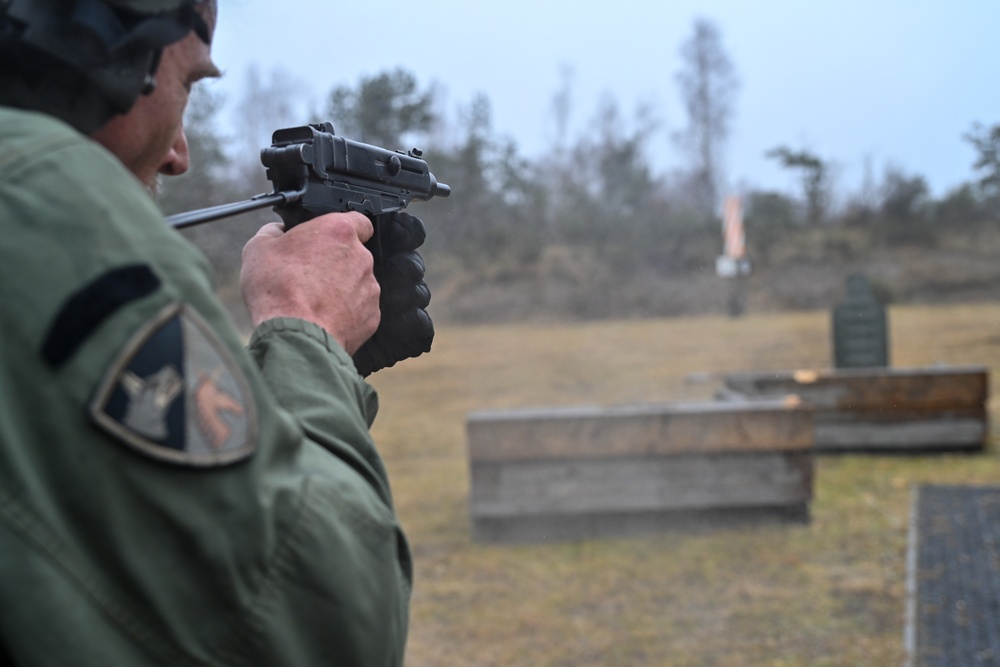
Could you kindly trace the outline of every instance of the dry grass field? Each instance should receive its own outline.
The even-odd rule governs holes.
[[[983,454],[956,456],[838,456],[819,459],[810,523],[678,532],[643,538],[519,546],[473,544],[467,510],[469,484],[463,420],[469,411],[489,408],[672,401],[709,398],[716,387],[711,374],[734,371],[829,367],[829,313],[823,312],[624,321],[587,324],[453,328],[439,327],[433,353],[374,375],[383,408],[373,431],[389,467],[398,510],[412,544],[417,566],[408,655],[409,667],[661,665],[666,666],[885,666],[903,664],[905,553],[911,489],[920,482],[1000,483],[1000,456],[992,446]],[[939,307],[893,307],[890,312],[892,365],[981,364],[1000,371],[1000,304]]]

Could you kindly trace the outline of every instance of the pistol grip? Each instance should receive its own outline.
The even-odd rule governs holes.
[[[300,206],[275,206],[273,209],[283,221],[285,230],[287,231],[294,227],[315,217],[316,214]]]

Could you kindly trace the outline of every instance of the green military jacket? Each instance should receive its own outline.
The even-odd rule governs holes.
[[[241,666],[396,665],[403,661],[412,571],[409,550],[394,514],[386,473],[368,433],[377,405],[374,391],[356,374],[350,357],[318,326],[296,319],[276,319],[257,327],[247,350],[214,295],[207,260],[170,228],[139,182],[99,145],[46,116],[0,108],[0,653],[17,665],[130,666],[237,665]]]

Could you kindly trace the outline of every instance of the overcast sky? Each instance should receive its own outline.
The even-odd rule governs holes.
[[[492,102],[494,131],[516,142],[521,154],[532,158],[550,149],[554,140],[552,101],[567,70],[572,72],[571,139],[591,128],[602,96],[612,95],[630,125],[639,105],[650,105],[663,125],[647,147],[652,163],[663,172],[682,163],[669,135],[686,124],[674,76],[682,64],[678,53],[698,17],[716,23],[740,81],[725,167],[730,184],[793,191],[798,181],[763,154],[779,144],[808,150],[837,165],[839,190],[859,191],[867,163],[877,181],[888,164],[927,179],[935,196],[972,177],[973,148],[961,138],[977,122],[990,126],[1000,123],[1000,0],[754,0],[615,0],[509,0],[489,2],[470,0],[371,0],[365,3],[328,0],[220,0],[220,22],[214,47],[215,61],[227,72],[221,87],[233,98],[253,63],[265,74],[278,70],[297,77],[317,107],[335,85],[356,85],[362,78],[401,66],[415,75],[421,87],[440,86],[450,115],[482,93]]]

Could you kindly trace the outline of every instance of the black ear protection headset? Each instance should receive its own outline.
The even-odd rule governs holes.
[[[41,112],[57,117],[85,133],[93,132],[115,115],[128,112],[140,96],[154,91],[156,70],[164,47],[183,38],[193,30],[207,44],[210,39],[209,29],[195,8],[201,0],[116,0],[0,0],[0,104]]]

